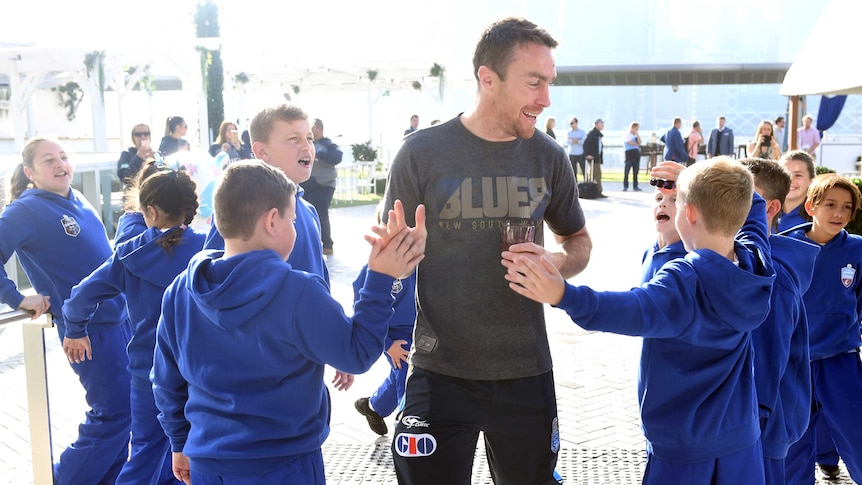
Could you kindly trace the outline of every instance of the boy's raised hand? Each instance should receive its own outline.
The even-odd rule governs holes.
[[[502,260],[502,264],[508,269],[505,278],[509,283],[510,288],[521,295],[541,303],[548,303],[552,305],[559,304],[564,294],[565,288],[565,282],[558,270],[544,255],[537,260],[530,257],[520,256],[516,253],[504,252],[504,259],[508,253],[511,258]]]
[[[381,273],[386,274],[395,278],[400,278],[413,272],[418,264],[424,257],[424,238],[420,245],[413,237],[413,230],[404,226],[387,241],[381,238],[366,235],[365,238],[372,246],[368,264],[369,269]]]
[[[403,228],[407,228],[403,205],[399,199],[394,202],[393,210],[389,210],[387,224],[373,227],[372,229],[382,240],[384,245],[388,243],[392,238],[396,234]],[[415,228],[409,228],[415,243],[423,254],[424,252],[427,235],[425,209],[424,204],[419,204],[416,209],[415,214]]]

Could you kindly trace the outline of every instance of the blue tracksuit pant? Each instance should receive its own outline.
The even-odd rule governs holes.
[[[368,400],[375,412],[382,417],[387,417],[395,411],[404,395],[408,368],[408,364],[402,361],[400,370],[392,366],[392,361],[388,354],[385,354],[390,364],[390,373],[384,381]],[[410,348],[412,342],[408,339],[407,344],[403,345],[406,348]]]
[[[126,347],[131,336],[131,330],[129,322],[120,325],[107,328],[97,333],[89,335],[93,359],[72,366],[86,392],[86,400],[91,409],[86,413],[84,422],[79,425],[77,440],[63,452],[54,467],[55,485],[95,484],[114,484],[128,456],[130,425],[130,375],[127,370],[128,362]]]

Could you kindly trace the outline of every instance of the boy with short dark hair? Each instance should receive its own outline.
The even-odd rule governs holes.
[[[366,235],[372,245],[367,276],[352,318],[348,318],[319,276],[299,271],[284,263],[292,251],[295,239],[295,185],[279,170],[259,161],[231,163],[216,187],[214,204],[226,250],[200,252],[165,292],[152,373],[153,389],[162,425],[172,444],[174,476],[188,483],[223,483],[223,478],[248,478],[257,483],[325,484],[321,446],[329,431],[329,394],[323,380],[325,362],[351,373],[364,373],[381,355],[393,306],[392,285],[396,278],[411,272],[423,257],[421,244],[415,244],[409,228],[404,228],[385,241]]]
[[[769,258],[764,201],[754,193],[751,173],[727,157],[718,157],[683,170],[678,179],[676,226],[688,254],[665,264],[652,280],[627,292],[600,292],[567,284],[545,256],[538,263],[511,252],[502,253],[510,288],[523,296],[563,308],[582,328],[645,337],[640,369],[639,394],[643,427],[647,443],[647,464],[643,484],[682,483],[761,484],[765,481],[754,383],[751,332],[766,318],[774,275]]]
[[[788,482],[785,478],[785,460],[789,447],[801,438],[808,426],[811,402],[811,388],[808,341],[808,323],[802,297],[810,285],[819,247],[790,237],[772,234],[769,238],[772,260],[776,275],[771,298],[770,312],[763,324],[751,333],[755,354],[755,380],[759,409],[766,481],[766,485],[783,485]],[[749,158],[739,161],[753,173],[756,191],[765,199],[767,219],[771,228],[775,230],[782,206],[791,184],[790,173],[774,161],[755,158]]]

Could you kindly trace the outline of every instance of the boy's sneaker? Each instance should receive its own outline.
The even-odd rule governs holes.
[[[840,470],[839,466],[834,465],[830,465],[818,464],[818,467],[823,475],[824,479],[832,481],[833,480],[838,480],[840,476]]]
[[[371,430],[380,435],[386,435],[388,431],[387,426],[383,418],[370,408],[369,403],[369,398],[359,398],[355,403],[355,407],[358,412],[366,417],[369,426]]]

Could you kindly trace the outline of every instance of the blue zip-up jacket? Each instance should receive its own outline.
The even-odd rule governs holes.
[[[297,184],[295,229],[297,234],[294,248],[287,261],[295,269],[308,272],[322,277],[328,288],[330,284],[330,276],[323,256],[320,225],[319,217],[314,207],[303,198],[304,190],[301,186]],[[224,250],[224,241],[217,228],[217,222],[214,217],[213,223],[205,243],[205,249]]]
[[[351,319],[346,316],[340,304],[330,296],[326,283],[318,276],[291,269],[274,251],[259,250],[222,259],[222,251],[201,251],[166,290],[157,332],[157,344],[152,374],[156,404],[162,413],[158,416],[175,452],[181,451],[190,458],[192,467],[206,473],[231,476],[262,475],[286,462],[286,458],[320,449],[329,432],[330,402],[324,379],[324,363],[355,375],[367,371],[382,354],[384,338],[393,312],[392,277],[370,270]]]
[[[129,211],[122,214],[118,220],[114,242],[114,247],[116,247],[122,243],[142,233],[148,229],[142,213],[134,211]]]
[[[842,353],[854,351],[862,345],[862,336],[860,336],[860,316],[862,316],[862,282],[858,273],[862,265],[862,237],[850,234],[843,230],[825,245],[820,245],[820,252],[816,261],[812,283],[804,296],[804,300],[808,318],[810,357],[812,361],[831,357]],[[789,236],[814,244],[818,244],[805,236],[806,231],[811,229],[812,223],[790,231]]]
[[[148,380],[152,364],[156,330],[164,291],[177,275],[187,267],[191,257],[202,249],[206,236],[189,228],[183,229],[176,227],[164,232],[154,227],[117,246],[115,253],[102,265],[72,289],[71,296],[64,304],[63,310],[67,326],[82,332],[102,301],[121,295],[126,295],[129,314],[133,330],[133,336],[127,347],[130,374]],[[176,231],[183,231],[181,241],[167,249],[161,247],[158,240]]]
[[[763,453],[766,458],[780,460],[786,457],[788,448],[802,436],[808,427],[811,405],[811,389],[807,318],[802,298],[810,284],[819,247],[791,238],[774,234],[769,239],[776,278],[773,286],[770,312],[763,324],[751,333],[755,352],[755,380],[761,420]]]
[[[93,316],[86,332],[82,329],[68,330],[63,317],[62,304],[70,295],[71,289],[112,255],[111,247],[98,214],[78,191],[71,189],[67,197],[38,189],[28,189],[0,213],[0,258],[5,263],[15,252],[34,289],[39,293],[50,297],[50,309],[61,340],[66,337],[80,338],[126,322],[125,299],[120,295],[103,302]],[[0,301],[16,309],[24,297],[0,265]]]
[[[767,317],[774,274],[770,260],[764,202],[756,193],[748,219],[737,237],[736,247],[737,265],[711,250],[697,249],[667,263],[649,282],[627,292],[598,292],[586,287],[576,287],[567,283],[559,306],[582,328],[644,337],[638,387],[642,424],[649,451],[664,460],[683,463],[699,462],[727,455],[754,445],[760,436],[754,381],[751,333]]]
[[[682,241],[678,241],[659,249],[657,241],[650,249],[645,252],[642,263],[642,273],[641,284],[645,283],[651,280],[664,264],[674,259],[685,257],[686,252]]]
[[[778,223],[778,231],[781,232],[787,231],[803,224],[810,224],[811,222],[803,217],[800,210],[803,210],[801,205],[795,208],[790,210],[790,212],[782,213]]]
[[[410,277],[396,280],[393,284],[392,291],[395,302],[393,306],[394,312],[384,344],[384,351],[389,349],[395,340],[406,340],[411,343],[417,314],[416,307],[416,273],[414,272]],[[354,302],[359,301],[360,293],[367,276],[368,268],[365,264],[353,284],[354,292]]]

